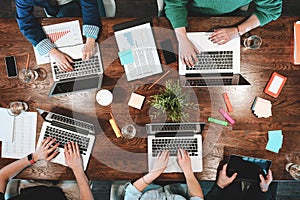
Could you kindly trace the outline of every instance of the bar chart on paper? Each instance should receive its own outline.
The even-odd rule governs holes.
[[[71,46],[81,44],[83,43],[80,27],[79,21],[78,20],[56,24],[46,26],[42,26],[45,33],[48,38],[56,47],[60,47]],[[37,52],[36,48],[34,48],[35,52],[35,56],[37,61],[37,64],[42,64],[49,63],[50,59],[48,54],[43,56],[42,56]]]

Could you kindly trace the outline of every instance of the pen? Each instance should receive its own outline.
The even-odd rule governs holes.
[[[228,124],[228,122],[221,120],[209,117],[208,120],[210,122],[211,122],[225,126],[229,125]]]
[[[235,123],[234,119],[229,116],[229,114],[228,114],[223,110],[225,109],[220,108],[219,111],[225,118],[229,123],[233,125]]]
[[[162,79],[171,71],[169,70],[164,74],[152,84],[148,87],[148,91],[150,89]]]
[[[113,116],[111,112],[110,114],[112,118],[112,119],[109,120],[109,124],[110,123],[115,134],[117,138],[121,137],[122,135],[120,130],[117,124],[116,123],[114,116]]]

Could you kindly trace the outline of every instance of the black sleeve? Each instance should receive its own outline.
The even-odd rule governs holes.
[[[4,194],[0,192],[0,200],[4,200]]]
[[[212,188],[207,194],[204,199],[207,200],[220,200],[224,199],[224,190],[221,188],[215,183]]]

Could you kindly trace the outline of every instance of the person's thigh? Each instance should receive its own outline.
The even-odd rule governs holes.
[[[81,7],[79,3],[77,1],[73,1],[69,3],[61,6],[59,6],[59,11],[56,17],[61,17],[59,18],[66,17],[81,17],[82,15],[81,11]]]

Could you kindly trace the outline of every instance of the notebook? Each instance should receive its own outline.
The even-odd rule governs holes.
[[[119,51],[119,56],[121,63],[124,67],[125,73],[128,81],[144,78],[150,76],[161,73],[162,69],[157,50],[156,45],[151,26],[151,18],[144,18],[124,23],[113,26],[115,32],[115,36]]]
[[[86,170],[87,166],[93,147],[95,140],[95,132],[94,125],[90,123],[79,120],[51,112],[46,111],[39,109],[37,109],[39,113],[45,121],[43,123],[38,142],[37,149],[41,144],[44,138],[50,137],[56,139],[56,142],[52,145],[55,145],[58,141],[60,144],[58,148],[59,154],[54,158],[51,161],[55,163],[61,164],[66,166],[65,161],[64,150],[64,146],[67,142],[72,141],[78,143],[80,151],[82,157],[84,170]]]
[[[269,160],[258,158],[244,156],[234,155],[230,155],[227,167],[227,176],[231,177],[234,173],[238,172],[237,179],[251,181],[260,181],[259,176],[259,174],[261,174],[266,178],[267,174],[272,162],[273,161]]]
[[[57,65],[53,57],[50,56],[52,73],[54,82],[48,96],[62,95],[63,94],[78,91],[94,89],[98,89],[102,86],[103,73],[103,69],[101,57],[98,42],[97,44],[97,51],[93,57],[88,60],[84,61],[81,59],[82,55],[82,49],[85,44],[80,44],[78,45],[59,48],[60,51],[65,53],[72,58],[74,63],[72,65],[74,70],[70,72],[66,72],[58,69]]]
[[[215,44],[209,40],[210,32],[192,32],[187,34],[188,38],[192,41],[201,53],[197,55],[199,61],[192,67],[186,66],[179,58],[179,72],[181,85],[184,87],[201,87],[212,86],[245,85],[250,85],[246,79],[240,75],[240,38],[235,38],[231,40],[225,44],[221,45]]]
[[[190,122],[188,123],[158,123],[146,124],[148,147],[148,167],[149,171],[152,169],[156,159],[158,153],[164,150],[169,150],[170,155],[167,168],[164,173],[178,172],[182,172],[182,171],[177,162],[177,150],[180,148],[188,151],[191,158],[193,172],[202,172],[202,138],[201,133],[206,123],[198,122]]]

